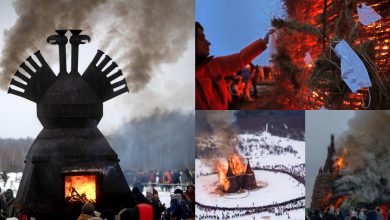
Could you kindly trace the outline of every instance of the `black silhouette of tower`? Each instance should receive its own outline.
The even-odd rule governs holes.
[[[99,50],[88,67],[82,75],[78,71],[78,53],[79,45],[91,41],[88,35],[80,35],[81,30],[70,30],[72,34],[69,40],[72,46],[71,72],[68,74],[66,70],[66,51],[65,46],[68,42],[66,35],[67,30],[57,30],[57,35],[53,35],[47,38],[47,42],[59,46],[60,71],[56,76],[39,51],[28,57],[20,67],[29,75],[17,71],[11,82],[8,92],[25,98],[37,103],[37,116],[44,127],[31,146],[26,156],[23,174],[16,199],[17,207],[24,213],[37,219],[77,219],[73,216],[80,214],[80,204],[69,204],[65,199],[64,184],[65,178],[71,176],[90,175],[95,176],[96,186],[96,198],[95,207],[100,208],[112,208],[115,212],[124,207],[133,206],[132,195],[119,165],[119,158],[97,127],[103,115],[103,102],[129,91],[119,66],[109,57]]]

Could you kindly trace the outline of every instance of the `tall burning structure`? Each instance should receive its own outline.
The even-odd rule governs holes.
[[[341,205],[345,207],[353,207],[373,205],[390,205],[390,186],[388,183],[390,179],[389,169],[390,165],[388,158],[390,155],[390,140],[388,136],[390,129],[390,111],[356,111],[355,116],[348,121],[349,129],[345,131],[338,137],[336,145],[332,136],[331,144],[328,148],[328,153],[324,167],[320,169],[316,178],[313,190],[311,207],[316,208],[323,209],[332,205],[336,206]]]
[[[356,0],[302,0],[299,5],[293,0],[285,0],[287,15],[287,20],[273,19],[273,26],[280,29],[278,37],[278,52],[274,58],[274,62],[281,73],[279,77],[281,94],[279,102],[288,108],[294,108],[317,109],[323,107],[330,109],[360,109],[364,108],[377,109],[390,109],[390,92],[389,67],[390,57],[389,51],[390,31],[390,5],[388,0],[373,0],[363,1],[382,16],[380,20],[365,27],[358,21],[357,9],[363,2]],[[373,87],[360,89],[355,93],[351,92],[341,77],[340,66],[340,60],[335,53],[333,48],[342,39],[346,40],[363,62],[368,72]]]
[[[75,215],[79,214],[81,205],[86,202],[94,203],[96,207],[110,208],[116,211],[123,207],[128,207],[132,205],[132,195],[121,170],[118,157],[97,127],[99,122],[103,115],[103,102],[108,100],[128,91],[127,85],[118,66],[110,57],[99,50],[85,72],[81,75],[78,71],[78,53],[79,45],[91,41],[88,35],[80,35],[81,30],[70,30],[72,34],[69,40],[72,46],[71,71],[68,75],[66,68],[66,45],[68,41],[66,34],[67,30],[56,30],[57,34],[47,38],[47,43],[59,45],[59,53],[60,69],[59,74],[55,75],[38,50],[22,64],[12,80],[8,92],[20,96],[37,103],[37,115],[44,128],[37,137],[26,155],[25,167],[16,199],[16,204],[25,215],[41,219],[75,219]]]
[[[335,166],[335,160],[334,160],[336,152],[334,142],[334,137],[332,134],[331,138],[331,142],[328,147],[328,151],[326,160],[324,166],[320,168],[318,174],[316,178],[312,196],[311,208],[323,210],[324,208],[328,207],[332,204],[333,200],[333,185],[334,181],[338,179],[338,175]]]
[[[218,164],[217,167],[219,179],[219,182],[223,192],[231,193],[235,193],[245,189],[250,190],[257,188],[256,179],[253,170],[251,169],[249,160],[246,165],[243,164],[241,159],[238,155],[234,154],[229,159],[227,167],[223,164]]]

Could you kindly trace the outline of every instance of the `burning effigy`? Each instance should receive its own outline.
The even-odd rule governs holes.
[[[390,187],[388,183],[390,176],[388,172],[390,164],[387,158],[390,156],[389,146],[390,142],[388,135],[390,131],[389,120],[390,122],[390,115],[389,111],[357,111],[352,119],[348,122],[349,128],[335,142],[332,136],[325,165],[319,171],[314,186],[311,207],[322,210],[330,206],[339,207],[353,207],[366,206],[372,204],[377,206],[390,203]]]
[[[227,165],[223,163],[220,163],[217,165],[218,175],[220,186],[223,192],[231,193],[235,193],[245,189],[250,190],[257,188],[256,180],[255,175],[250,166],[249,160],[246,165],[244,164],[239,156],[233,153],[230,158]]]

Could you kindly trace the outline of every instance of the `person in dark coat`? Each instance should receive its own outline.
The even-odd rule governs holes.
[[[185,219],[189,218],[189,210],[188,206],[186,202],[183,198],[183,191],[180,189],[176,189],[173,195],[171,195],[170,207],[168,209],[167,213],[169,216],[171,220],[176,220]]]
[[[320,217],[320,213],[318,209],[317,209],[313,212],[315,213],[311,216],[310,220],[322,220],[321,215]]]
[[[372,204],[371,206],[370,204],[369,209],[367,213],[366,220],[378,220],[377,215],[375,209],[375,208]]]
[[[18,212],[18,211],[15,206],[14,201],[15,201],[15,197],[13,195],[13,191],[11,189],[7,189],[5,193],[4,210],[5,216],[11,218],[9,217],[13,217],[17,216]]]
[[[154,214],[153,212],[154,220],[158,220],[162,218],[161,217],[162,213],[166,210],[165,204],[162,204],[159,198],[158,193],[154,188],[153,191],[153,198],[152,196],[151,201],[153,208]]]
[[[104,209],[101,213],[100,217],[105,220],[115,220],[115,216],[114,212],[110,209]]]
[[[93,217],[94,217],[95,206],[94,208],[93,204],[89,203],[85,203],[82,207],[82,212],[78,218],[76,219],[79,220],[87,220]]]
[[[329,210],[325,217],[324,216],[323,220],[339,220],[334,214],[334,210]]]
[[[190,218],[191,217],[195,217],[195,190],[193,185],[189,185],[188,184],[187,189],[184,195],[185,195],[189,209]]]
[[[134,203],[137,205],[142,203],[149,204],[150,204],[149,200],[141,193],[138,187],[134,187],[132,191],[134,199]]]

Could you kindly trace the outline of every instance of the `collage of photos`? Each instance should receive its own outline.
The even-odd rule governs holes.
[[[0,220],[390,220],[390,0],[137,0],[1,0],[0,9]]]

